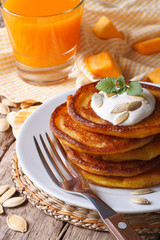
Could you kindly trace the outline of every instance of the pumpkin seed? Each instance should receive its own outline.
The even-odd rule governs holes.
[[[141,195],[153,193],[155,191],[152,189],[139,189],[131,191],[131,194],[136,195]]]
[[[8,106],[3,104],[4,103],[0,103],[0,113],[6,115],[8,114],[10,110],[9,110]]]
[[[31,102],[22,102],[20,105],[20,106],[22,109],[27,108],[28,108],[33,105],[35,104],[35,102],[29,103]]]
[[[140,101],[132,101],[134,102],[130,102],[127,107],[127,110],[130,111],[134,111],[141,107],[142,106],[142,102]]]
[[[7,120],[12,127],[13,125],[13,123],[17,112],[13,111],[11,112],[7,115]]]
[[[141,204],[145,205],[150,204],[149,200],[148,200],[145,198],[135,197],[133,197],[132,196],[131,201],[137,204]]]
[[[0,213],[1,215],[4,211],[2,205],[0,205]]]
[[[7,185],[2,185],[4,186],[0,186],[0,196],[8,190],[9,186]]]
[[[103,102],[103,97],[98,93],[94,93],[92,96],[92,103],[98,108],[102,106]]]
[[[21,232],[26,232],[27,230],[27,221],[26,223],[25,219],[18,215],[9,215],[7,218],[7,223],[9,227],[13,230]]]
[[[110,93],[106,93],[106,96],[109,98],[117,94],[114,92]]]
[[[117,118],[116,119],[114,122],[114,125],[118,125],[124,122],[128,119],[129,115],[129,112],[128,111],[124,113]]]
[[[10,107],[16,107],[14,108],[18,107],[18,104],[13,102],[6,98],[4,98],[4,100],[3,98],[1,102],[6,105]]]
[[[145,97],[138,95],[134,96],[128,95],[129,97],[135,100],[142,101],[146,102],[148,104],[149,103],[147,99]]]
[[[3,132],[7,130],[8,130],[9,126],[9,125],[8,121],[4,118],[1,118],[0,121],[0,131]]]
[[[22,202],[23,204],[26,199],[23,197],[14,197],[12,198],[11,198],[7,200],[3,203],[3,207],[9,207],[7,208],[16,207],[22,204]]]
[[[2,204],[8,199],[16,192],[16,188],[14,187],[12,187],[4,193],[0,198],[0,204]]]
[[[124,103],[118,105],[113,109],[111,113],[118,114],[116,113],[120,113],[126,111],[129,104],[128,102]]]

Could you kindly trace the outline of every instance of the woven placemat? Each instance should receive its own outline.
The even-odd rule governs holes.
[[[56,219],[68,222],[74,225],[85,228],[100,231],[107,231],[98,214],[97,211],[85,208],[75,206],[49,195],[42,190],[35,186],[33,182],[24,174],[19,164],[16,154],[15,154],[12,160],[12,177],[16,186],[16,189],[26,197],[32,205],[36,206],[40,210]],[[152,213],[134,214],[125,214],[125,217],[128,221],[136,230],[140,234],[148,234],[151,236],[147,239],[153,239],[150,234],[155,234],[160,233],[160,212],[150,212]]]

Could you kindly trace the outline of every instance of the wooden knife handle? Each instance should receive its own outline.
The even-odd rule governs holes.
[[[122,214],[117,214],[105,219],[104,220],[104,221],[108,229],[113,235],[117,240],[139,240],[141,239],[135,231],[128,223],[125,219]]]

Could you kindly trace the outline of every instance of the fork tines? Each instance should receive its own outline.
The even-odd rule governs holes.
[[[61,159],[55,147],[48,134],[49,133],[45,133],[47,140],[48,144],[49,142],[49,147],[48,149],[47,144],[41,134],[39,135],[40,141],[43,146],[43,151],[35,136],[32,138],[34,138],[34,142],[39,155],[42,162],[47,172],[52,179],[60,186],[61,181],[58,180],[54,172],[49,165],[50,162],[58,174],[63,181],[63,182],[67,180],[67,179],[64,173],[68,173],[66,174],[70,177],[74,177],[73,176],[69,170],[67,168]],[[59,141],[56,138],[56,142],[63,156],[64,158],[65,156],[65,152]],[[46,158],[44,153],[44,149],[48,157],[46,160]],[[63,173],[62,173],[60,165],[63,169]],[[47,160],[50,160],[48,162]],[[51,154],[53,153],[54,155]]]

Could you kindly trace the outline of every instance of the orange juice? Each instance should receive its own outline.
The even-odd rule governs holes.
[[[83,5],[81,0],[19,0],[8,0],[3,3],[2,0],[2,12],[3,16],[9,35],[15,57],[17,61],[25,65],[38,68],[44,68],[54,66],[65,63],[69,59],[75,54],[78,41],[79,40],[80,26],[83,9]]]
[[[61,13],[69,10],[72,9],[77,6],[80,2],[80,0],[36,0],[6,0],[4,4],[3,5],[7,10],[13,13],[25,16],[38,16],[36,17],[43,16],[49,16]]]

